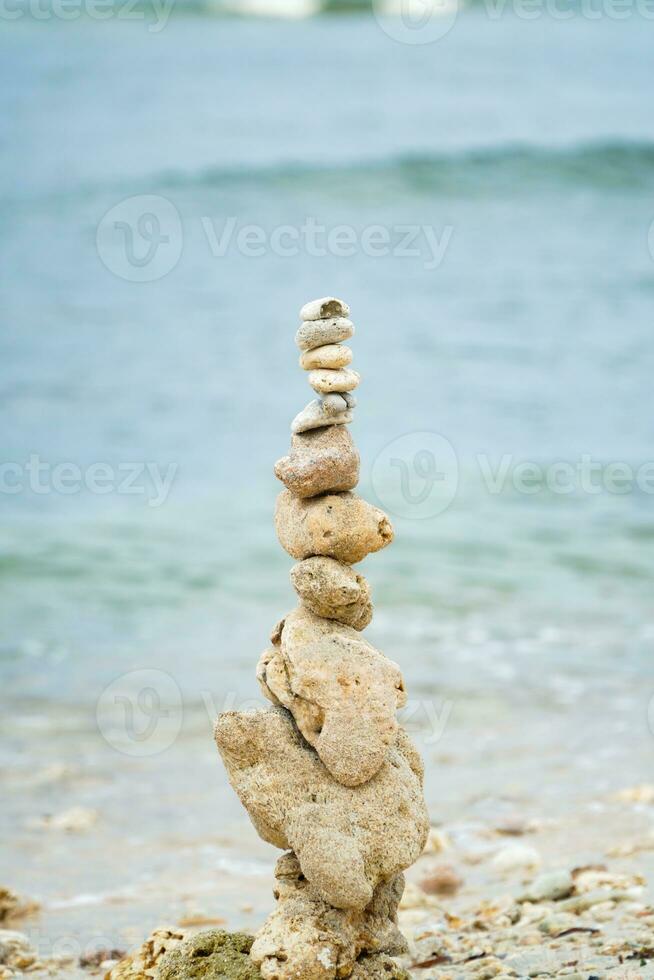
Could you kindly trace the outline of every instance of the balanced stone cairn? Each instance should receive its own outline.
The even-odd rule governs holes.
[[[390,957],[406,952],[406,944],[397,926],[397,910],[404,886],[402,871],[418,860],[430,826],[422,792],[423,769],[419,754],[397,721],[396,712],[407,701],[401,669],[360,636],[373,615],[369,584],[351,566],[390,543],[394,533],[386,515],[353,492],[359,477],[359,455],[346,426],[352,419],[359,374],[349,368],[353,352],[342,343],[354,334],[347,304],[332,297],[305,304],[296,338],[301,363],[317,396],[293,421],[290,454],[276,462],[275,473],[286,488],[278,496],[275,519],[279,542],[297,562],[290,575],[300,603],[272,631],[271,645],[260,658],[256,677],[272,707],[251,711],[227,711],[218,717],[214,735],[231,782],[261,838],[287,852],[277,861],[275,895],[278,905],[255,938],[249,955],[265,980],[324,980],[406,976]]]

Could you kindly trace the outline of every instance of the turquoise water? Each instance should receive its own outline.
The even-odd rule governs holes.
[[[396,542],[365,563],[378,607],[369,636],[402,665],[412,697],[420,701],[416,735],[430,737],[428,705],[454,704],[441,741],[426,743],[431,805],[458,812],[474,778],[489,795],[517,782],[526,794],[539,786],[550,805],[647,775],[653,758],[647,710],[654,691],[654,502],[652,413],[654,264],[647,241],[654,210],[651,24],[635,15],[622,21],[490,18],[476,8],[462,13],[445,39],[425,46],[394,43],[371,17],[350,15],[286,23],[175,16],[156,34],[144,23],[21,20],[1,25],[0,273],[4,282],[0,361],[5,489],[22,480],[20,492],[2,492],[0,576],[3,765],[12,778],[54,763],[74,766],[74,788],[19,793],[3,816],[16,822],[24,848],[39,846],[26,825],[33,814],[101,800],[108,840],[121,837],[128,798],[144,822],[189,820],[198,839],[212,822],[209,801],[242,827],[209,741],[209,709],[258,697],[253,668],[274,622],[292,605],[289,564],[273,534],[274,463],[287,449],[289,421],[309,398],[292,341],[300,305],[314,295],[341,294],[353,310],[355,366],[364,375],[353,433],[363,456],[361,492],[393,511]],[[186,705],[181,741],[151,764],[115,752],[98,731],[96,705],[108,683],[135,669],[156,669],[173,678]],[[164,199],[179,216],[181,232],[165,225],[178,259],[163,277],[139,283],[115,274],[127,266],[120,236],[95,242],[104,214],[132,196]],[[411,433],[438,433],[454,453],[459,484],[446,508],[418,519],[410,499],[422,491]],[[165,795],[164,813],[136,787],[192,780],[191,758],[208,774],[193,817],[182,815],[184,794]],[[106,492],[53,488],[52,468],[67,462],[84,474],[97,463],[120,475]],[[301,237],[308,222],[329,231],[346,224],[355,251],[343,256]],[[391,443],[408,435],[398,450],[412,479],[409,501],[398,494],[399,468],[374,468]],[[558,492],[550,466],[595,466],[591,492],[574,476],[571,493]],[[269,238],[282,225],[298,232],[296,254],[281,255]],[[372,225],[388,233],[391,254],[375,255],[361,243]],[[264,236],[263,254],[246,254],[235,238],[248,225]],[[525,491],[514,468],[527,462],[546,468]],[[397,254],[405,225],[421,229],[412,246],[419,254]],[[49,468],[33,486],[24,466],[34,455]],[[142,467],[173,478],[163,498]],[[612,482],[616,462],[631,466],[632,484]],[[488,486],[504,459],[509,474],[499,493]],[[231,220],[234,234],[220,256],[215,243]],[[97,876],[108,889],[115,882],[110,865]],[[140,471],[129,492],[123,484],[130,466]],[[146,255],[151,227],[134,246]]]

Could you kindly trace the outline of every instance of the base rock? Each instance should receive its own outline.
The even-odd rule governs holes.
[[[290,714],[283,707],[244,712],[229,711],[220,715],[215,726],[215,738],[232,784],[262,839],[280,848],[294,850],[304,874],[325,902],[337,908],[363,909],[371,902],[375,888],[413,864],[422,852],[429,830],[429,820],[422,792],[423,770],[419,754],[404,731],[399,729],[395,745],[389,749],[388,759],[370,781],[355,787],[345,787],[332,778],[313,749],[303,740]]]
[[[277,863],[275,897],[278,902],[277,907],[257,935],[251,953],[252,960],[260,969],[263,980],[333,980],[350,975],[361,953],[383,952],[398,955],[406,952],[407,945],[397,927],[397,910],[404,886],[403,876],[399,875],[389,882],[379,885],[369,906],[363,911],[337,910],[326,904],[302,873],[298,860],[292,852],[282,856]]]

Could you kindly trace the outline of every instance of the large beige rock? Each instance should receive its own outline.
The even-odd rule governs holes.
[[[282,849],[295,851],[303,873],[324,901],[336,908],[364,909],[371,902],[375,888],[415,863],[425,844],[430,826],[422,792],[423,768],[418,754],[406,734],[399,728],[395,745],[390,748],[387,760],[371,780],[356,787],[346,787],[334,780],[315,752],[302,737],[289,712],[280,707],[248,712],[223,712],[216,722],[215,738],[231,782],[261,838]]]
[[[300,497],[309,497],[329,491],[340,491],[349,490],[358,485],[360,458],[348,429],[341,425],[333,425],[292,435],[290,454],[278,460],[275,466],[275,474],[291,492]]]
[[[257,675],[263,691],[273,703],[283,705],[291,712],[302,735],[315,749],[332,776],[345,786],[356,786],[371,779],[386,761],[397,736],[396,711],[407,702],[404,683],[399,666],[378,651],[353,629],[300,608],[290,613],[284,620],[279,640],[272,650],[266,651],[259,662]]]
[[[361,953],[382,953],[398,955],[406,951],[406,944],[397,927],[397,909],[405,884],[401,875],[379,885],[369,906],[364,910],[337,910],[328,905],[302,874],[299,862],[292,852],[284,855],[277,862],[275,895],[278,905],[257,935],[250,954],[265,980],[333,980],[350,975]]]
[[[320,556],[313,556],[293,566],[290,573],[291,581],[303,605],[318,616],[338,621],[357,630],[362,630],[371,622],[373,610],[369,584],[363,576],[358,574],[348,565],[331,558]]]
[[[278,495],[275,516],[276,531],[281,544],[289,554],[298,561],[316,555],[323,555],[351,564],[361,561],[368,554],[386,547],[393,540],[393,529],[388,517],[380,510],[351,492],[332,494],[314,498],[302,499],[285,490]]]

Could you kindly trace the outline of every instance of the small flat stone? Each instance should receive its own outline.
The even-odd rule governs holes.
[[[300,365],[304,370],[327,369],[337,369],[345,366],[351,363],[353,355],[350,348],[341,344],[328,344],[303,352],[300,356],[299,361]]]
[[[327,415],[338,415],[348,410],[348,405],[342,393],[332,393],[322,398],[322,402],[324,411]]]
[[[350,392],[346,391],[340,393],[346,404],[349,409],[353,409],[357,404],[357,399],[355,395]]]
[[[275,474],[291,492],[300,497],[311,497],[327,492],[350,490],[357,486],[359,475],[359,455],[347,427],[332,425],[292,435],[291,453],[275,463]]]
[[[355,332],[353,323],[347,318],[337,317],[323,320],[308,321],[301,324],[295,335],[295,342],[299,349],[305,351],[328,345],[337,344],[353,336]]]
[[[334,370],[325,369],[321,370],[314,370],[309,373],[309,382],[311,386],[319,394],[338,393],[355,389],[360,384],[360,376],[358,372],[345,368],[344,369]]]
[[[326,411],[321,399],[314,399],[294,418],[291,424],[291,431],[294,435],[321,427],[344,424],[351,422],[353,418],[352,412],[348,410],[336,415]]]
[[[339,299],[334,297],[324,297],[310,301],[303,306],[300,311],[300,318],[303,322],[336,317],[348,317],[350,312],[350,307],[346,303]]]

